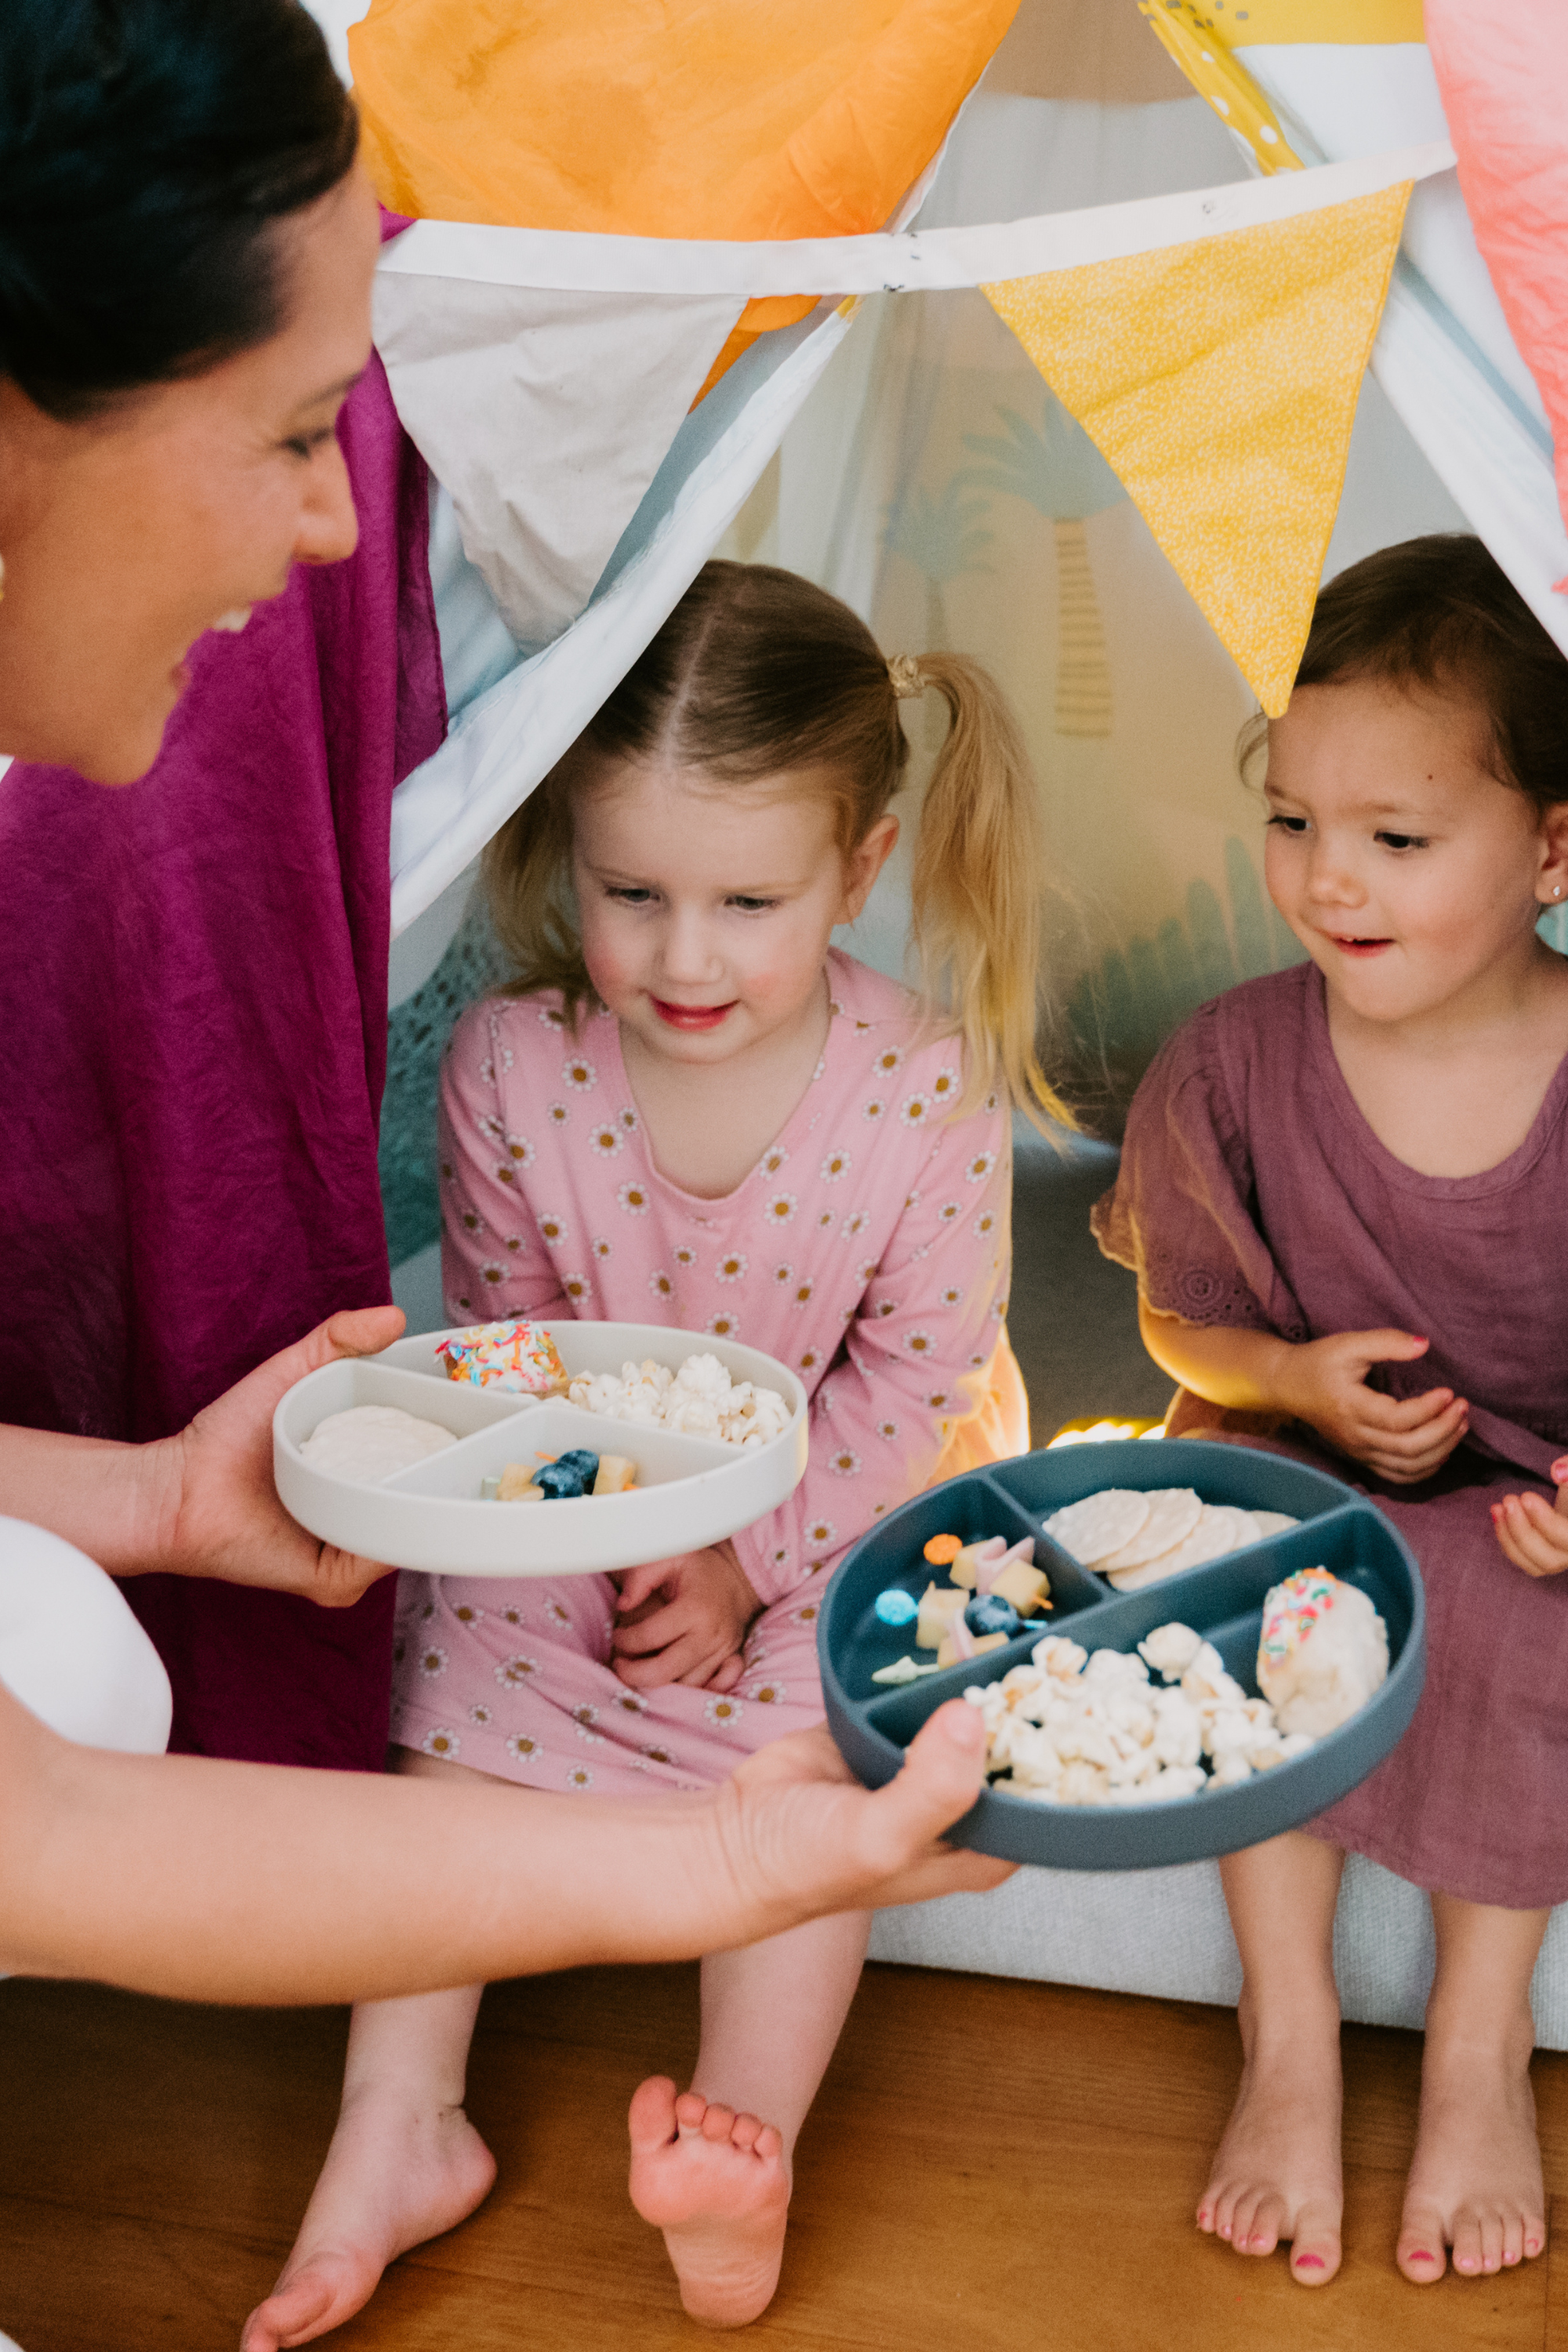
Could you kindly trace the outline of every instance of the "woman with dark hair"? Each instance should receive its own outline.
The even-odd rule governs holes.
[[[351,571],[357,521],[338,423],[345,404],[381,387],[370,350],[369,297],[381,224],[355,158],[355,122],[314,24],[294,0],[8,0],[0,46],[0,745],[56,772],[12,767],[4,799],[58,807],[74,841],[142,802],[80,795],[144,775],[175,710],[165,762],[197,740],[209,782],[226,752],[238,774],[289,778],[300,692],[314,712],[314,757],[346,738],[359,793],[385,794],[441,715],[399,660],[400,614],[369,563]],[[119,1758],[56,1738],[0,1685],[0,1906],[7,1965],[204,1998],[321,2000],[402,1991],[593,1958],[674,1956],[741,1942],[828,1908],[995,1881],[998,1867],[931,1844],[976,1792],[981,1763],[967,1709],[941,1716],[894,1788],[873,1798],[848,1787],[826,1745],[784,1743],[707,1801],[635,1815],[570,1800],[535,1810],[524,1845],[492,1794],[187,1759]],[[353,1601],[379,1571],[311,1541],[282,1512],[271,1483],[269,1423],[276,1397],[313,1363],[385,1346],[401,1324],[384,1297],[384,1256],[362,1253],[354,1281],[363,1303],[279,1353],[258,1345],[274,1262],[264,1255],[248,1287],[216,1262],[188,1289],[202,1370],[232,1360],[200,1412],[168,1419],[182,1331],[131,1317],[179,1270],[127,1213],[103,1241],[101,1267],[64,1266],[52,1314],[8,1279],[7,1391],[58,1424],[0,1433],[0,1508],[78,1543],[119,1575],[237,1584],[331,1604]],[[112,1027],[72,1127],[8,1064],[10,1131],[19,1158],[47,1137],[61,1192],[147,1148],[178,1093],[155,1094],[172,1055],[205,1028],[286,1051],[287,1034],[247,1029],[200,959],[184,961],[143,902],[111,983],[132,991],[153,971],[162,1026],[142,1007],[144,1084],[123,1085]],[[191,899],[221,950],[226,994],[264,972],[269,988],[310,982],[323,890],[301,825],[299,883],[307,912],[271,941],[271,966],[245,961],[244,900]],[[353,971],[384,951],[362,822],[355,865],[338,875],[341,961]],[[401,476],[391,414],[367,399],[345,436],[405,526],[423,485]],[[71,976],[46,926],[28,1013],[43,1020]],[[311,820],[335,847],[355,829],[338,773],[328,772]],[[376,542],[383,571],[424,556],[413,526]],[[352,1007],[363,1087],[379,1084],[361,996]],[[159,859],[184,853],[168,798],[152,816]],[[186,833],[233,822],[214,782],[213,807],[186,810]],[[326,1157],[298,1226],[333,1205]],[[80,883],[52,872],[63,937]],[[266,1211],[278,1171],[258,1158],[250,1188]],[[280,801],[260,821],[289,838],[299,809]],[[281,748],[273,770],[246,768],[260,739]],[[148,1360],[159,1382],[152,1408],[136,1384]],[[226,1138],[218,1127],[207,1167],[216,1186]],[[185,1099],[182,1115],[198,1129],[209,1106]],[[308,692],[291,670],[308,648]]]

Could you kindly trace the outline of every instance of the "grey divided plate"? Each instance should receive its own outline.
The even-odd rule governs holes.
[[[1249,1694],[1257,1694],[1256,1654],[1266,1591],[1292,1570],[1321,1566],[1367,1592],[1388,1627],[1390,1675],[1365,1708],[1303,1755],[1240,1784],[1143,1808],[1042,1805],[992,1786],[949,1834],[953,1843],[1022,1864],[1090,1870],[1144,1869],[1214,1856],[1257,1843],[1306,1822],[1350,1791],[1394,1748],[1412,1719],[1425,1674],[1425,1600],[1415,1557],[1389,1522],[1345,1485],[1288,1459],[1246,1447],[1186,1439],[1082,1444],[1041,1451],[948,1480],[892,1514],[851,1549],[830,1582],[819,1622],[819,1652],[828,1725],[846,1760],[867,1785],[880,1786],[898,1770],[905,1747],[935,1707],[970,1685],[999,1679],[1047,1632],[1068,1633],[1087,1649],[1131,1650],[1157,1625],[1182,1621],[1211,1641]],[[1036,1561],[1049,1576],[1054,1608],[1004,1647],[899,1688],[875,1685],[872,1672],[913,1650],[913,1625],[888,1627],[874,1615],[877,1594],[897,1585],[918,1598],[929,1580],[946,1580],[922,1559],[924,1542],[942,1531],[972,1542],[996,1534],[1037,1537]],[[1100,1488],[1193,1486],[1205,1501],[1289,1513],[1302,1525],[1133,1593],[1121,1594],[1043,1535],[1045,1517]]]

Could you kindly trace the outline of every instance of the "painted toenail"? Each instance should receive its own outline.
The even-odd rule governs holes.
[[[1410,2256],[1412,2260],[1430,2263],[1436,2261],[1436,2257],[1426,2250],[1415,2250]]]
[[[1326,2267],[1322,2258],[1311,2253],[1306,2253],[1295,2257],[1295,2267],[1301,2269],[1314,2268],[1321,2269]]]

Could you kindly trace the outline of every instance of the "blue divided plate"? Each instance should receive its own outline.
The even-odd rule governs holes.
[[[1098,1443],[1043,1451],[965,1474],[919,1496],[853,1546],[829,1584],[819,1622],[819,1652],[828,1725],[843,1755],[863,1782],[879,1787],[898,1770],[905,1746],[938,1705],[1025,1662],[1044,1633],[1068,1633],[1086,1648],[1130,1651],[1157,1625],[1185,1622],[1212,1642],[1248,1694],[1257,1694],[1256,1654],[1266,1591],[1292,1570],[1321,1566],[1365,1591],[1386,1623],[1391,1662],[1387,1681],[1356,1717],[1301,1756],[1238,1785],[1141,1808],[1046,1806],[992,1786],[949,1833],[953,1843],[1022,1864],[1089,1870],[1156,1868],[1240,1850],[1302,1824],[1348,1793],[1394,1748],[1411,1721],[1425,1677],[1425,1600],[1415,1558],[1389,1521],[1344,1484],[1285,1458],[1243,1446],[1188,1439]],[[941,1531],[972,1540],[1036,1536],[1036,1563],[1048,1574],[1054,1608],[1005,1646],[903,1687],[876,1685],[872,1672],[913,1650],[913,1625],[886,1626],[874,1614],[877,1594],[897,1585],[917,1598],[930,1580],[945,1580],[923,1560],[923,1543]],[[1205,1500],[1289,1514],[1302,1525],[1135,1592],[1121,1594],[1045,1537],[1041,1522],[1060,1507],[1100,1488],[1193,1486]]]

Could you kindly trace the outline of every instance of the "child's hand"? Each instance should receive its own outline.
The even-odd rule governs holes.
[[[1445,1387],[1397,1402],[1366,1386],[1367,1373],[1379,1361],[1411,1361],[1426,1351],[1430,1341],[1395,1328],[1343,1333],[1289,1349],[1279,1402],[1342,1452],[1394,1483],[1415,1483],[1435,1473],[1468,1433],[1468,1403]]]
[[[1490,1507],[1499,1544],[1510,1562],[1532,1577],[1542,1578],[1563,1573],[1568,1564],[1568,1456],[1552,1465],[1551,1475],[1558,1488],[1554,1507],[1535,1493],[1507,1496]]]
[[[633,1689],[650,1689],[676,1683],[723,1691],[732,1687],[744,1669],[740,1651],[747,1628],[763,1606],[728,1541],[719,1546],[632,1569],[622,1576],[617,1623],[614,1633],[615,1672]]]

